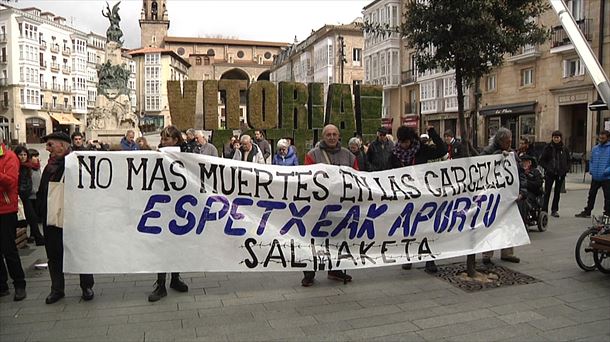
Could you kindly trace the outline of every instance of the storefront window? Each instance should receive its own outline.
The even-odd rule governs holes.
[[[163,129],[164,125],[164,117],[159,115],[160,116],[150,115],[146,115],[140,120],[140,124],[139,129],[140,127],[141,132],[145,133],[154,132],[159,132]]]
[[[519,117],[519,137],[524,136],[528,138],[528,140],[533,141],[535,140],[535,115],[531,114],[533,115],[523,115]]]

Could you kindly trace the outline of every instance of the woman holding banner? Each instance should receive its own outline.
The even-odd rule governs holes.
[[[168,147],[173,146],[180,147],[180,152],[185,152],[187,149],[187,145],[184,140],[180,131],[175,126],[171,125],[164,128],[160,133],[161,139],[160,147]],[[166,273],[158,273],[153,292],[149,295],[148,300],[150,302],[155,302],[168,295],[165,284],[166,282]],[[188,292],[188,286],[181,280],[179,272],[172,272],[171,277],[170,288],[171,288],[179,292]]]
[[[397,130],[397,137],[398,143],[394,145],[392,152],[391,161],[392,168],[398,168],[408,166],[428,163],[429,161],[441,158],[447,154],[447,147],[445,143],[436,131],[433,126],[428,126],[428,134],[434,143],[434,145],[426,144],[421,143],[420,139],[416,131],[410,127],[402,126]],[[432,273],[438,272],[434,261],[427,261],[425,265],[425,271]],[[403,264],[402,267],[405,271],[411,269],[412,264]]]

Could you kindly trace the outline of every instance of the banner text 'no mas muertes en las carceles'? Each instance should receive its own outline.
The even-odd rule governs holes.
[[[366,268],[448,258],[530,243],[515,202],[518,194],[518,174],[514,156],[487,156],[433,163],[374,173],[360,172],[350,168],[320,164],[290,167],[257,164],[166,150],[159,152],[74,152],[66,158],[64,233],[64,266],[67,273],[120,273],[184,271],[282,271]]]

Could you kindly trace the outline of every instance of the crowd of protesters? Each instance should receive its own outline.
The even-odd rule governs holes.
[[[62,182],[65,166],[65,156],[72,151],[96,151],[121,150],[125,151],[154,150],[144,136],[136,138],[134,130],[127,130],[117,147],[96,139],[87,141],[82,133],[76,132],[70,136],[60,131],[43,137],[49,160],[42,174],[38,151],[18,146],[12,151],[3,144],[4,137],[0,135],[0,186],[3,195],[0,199],[0,253],[0,297],[9,294],[8,275],[13,279],[15,302],[26,298],[25,277],[15,242],[17,222],[17,198],[21,200],[30,234],[27,241],[46,248],[52,290],[46,299],[46,304],[52,304],[64,297],[63,252],[63,229],[47,223],[47,201],[50,182]],[[329,124],[322,131],[320,142],[303,157],[305,165],[318,163],[347,166],[357,170],[371,172],[479,155],[473,147],[457,139],[453,131],[447,129],[441,137],[432,126],[428,126],[425,133],[421,134],[411,127],[402,126],[397,129],[395,141],[384,126],[377,130],[376,139],[365,145],[359,136],[343,140],[337,127]],[[550,214],[558,218],[560,192],[570,165],[570,153],[564,145],[561,132],[555,131],[537,159],[530,142],[525,136],[520,139],[516,157],[519,163],[519,209],[524,221],[528,210],[539,198],[543,198],[543,212],[548,210],[551,191],[554,195]],[[178,147],[180,151],[255,163],[288,166],[299,166],[299,156],[290,136],[277,140],[274,153],[262,130],[256,130],[253,138],[249,135],[233,136],[225,143],[220,154],[202,130],[188,129],[184,133],[174,126],[168,126],[161,131],[159,148]],[[610,152],[609,131],[599,133],[599,144],[593,149],[590,164],[590,172],[593,177],[586,208],[575,217],[590,217],[597,192],[601,188],[604,194],[604,215],[610,215]],[[512,152],[512,131],[501,127],[482,151],[480,155],[505,154]],[[147,297],[151,303],[167,296],[166,273],[158,273],[153,292]],[[93,299],[94,277],[90,274],[80,274],[80,281],[83,301]],[[169,287],[179,292],[188,292],[188,286],[175,271],[171,276]],[[342,270],[331,270],[326,277],[330,279],[345,282],[351,281],[352,277]],[[511,247],[501,250],[501,260],[516,263],[521,262]],[[314,285],[315,271],[305,271],[301,284],[306,287]],[[433,273],[438,271],[433,260],[425,263],[425,271]],[[483,253],[483,263],[490,264],[493,251]],[[412,264],[404,264],[402,268],[408,271]],[[347,141],[346,147],[341,146],[341,141]],[[40,232],[40,222],[44,235]]]

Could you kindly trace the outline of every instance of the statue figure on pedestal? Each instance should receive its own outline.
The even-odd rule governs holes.
[[[103,16],[109,19],[110,25],[106,32],[107,36],[107,42],[112,42],[110,41],[117,42],[121,47],[123,43],[121,39],[124,36],[120,28],[120,21],[121,19],[118,13],[120,1],[115,4],[111,10],[107,2],[107,12],[102,11]]]
[[[131,73],[122,56],[121,50],[123,33],[120,28],[119,2],[111,8],[106,2],[106,9],[102,11],[102,15],[110,20],[110,25],[107,32],[106,54],[104,62],[97,67],[98,77],[98,94],[95,109],[90,112],[88,116],[87,128],[94,137],[102,133],[108,140],[111,136],[120,139],[128,129],[138,130],[139,118],[132,110],[130,97],[129,80]]]

